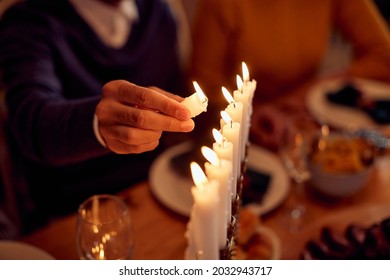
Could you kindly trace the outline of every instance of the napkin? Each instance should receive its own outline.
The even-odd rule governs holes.
[[[347,83],[347,84],[337,90],[328,92],[326,95],[328,101],[340,105],[358,109],[368,114],[376,123],[381,124],[390,124],[390,100],[386,100],[374,99],[369,98],[360,90],[356,86],[351,83]]]
[[[250,168],[249,167],[244,175],[244,178],[242,194],[242,206],[251,203],[256,203],[260,204],[269,188],[270,183],[272,178],[270,174],[264,172],[256,171]]]

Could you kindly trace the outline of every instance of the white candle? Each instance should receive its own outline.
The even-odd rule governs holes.
[[[241,102],[236,102],[232,96],[229,92],[225,87],[222,87],[222,91],[225,98],[228,102],[229,103],[225,110],[227,112],[234,122],[242,123],[243,107],[243,103]]]
[[[227,232],[228,220],[230,223],[230,214],[228,218],[228,210],[231,206],[231,186],[232,182],[231,178],[232,170],[232,162],[227,160],[218,158],[217,154],[211,149],[205,146],[204,145],[201,149],[203,155],[209,161],[205,163],[205,169],[207,177],[211,180],[215,180],[219,182],[219,187],[218,192],[219,196],[218,215],[218,220],[219,244],[219,248],[222,249],[226,247],[227,236]]]
[[[252,102],[252,99],[256,89],[257,84],[256,80],[252,79],[252,81],[250,81],[249,72],[248,68],[245,62],[242,62],[243,79],[243,83],[242,90],[245,91],[243,92],[248,91],[250,95],[250,102]]]
[[[241,162],[244,160],[246,142],[244,137],[245,121],[243,124],[243,103],[241,102],[236,102],[226,88],[222,87],[222,91],[225,98],[228,102],[229,104],[225,109],[225,110],[229,115],[233,121],[234,122],[236,122],[240,124],[240,131],[239,152],[240,156],[239,158]],[[221,121],[221,126],[224,127],[222,126],[226,123],[225,121]]]
[[[237,191],[237,180],[240,176],[241,170],[240,141],[240,123],[234,122],[230,117],[228,113],[222,110],[221,115],[226,123],[222,129],[222,135],[229,141],[233,144],[233,160],[232,164],[233,170],[233,174],[232,193],[234,199]]]
[[[217,222],[218,216],[217,209],[219,201],[218,192],[218,182],[214,180],[209,181],[198,164],[192,161],[190,168],[191,167],[192,176],[195,184],[191,190],[194,200],[192,218],[191,220],[196,254],[198,259],[209,260],[215,260],[219,259],[218,235]]]
[[[229,193],[228,195],[230,203],[232,200],[232,187],[233,183],[237,182],[237,178],[233,173],[233,146],[232,142],[226,140],[220,132],[219,130],[213,129],[212,131],[215,141],[212,146],[213,150],[217,155],[219,159],[224,159],[231,162],[231,172],[230,176],[231,178],[231,182],[229,188]],[[230,221],[231,217],[232,210],[231,207],[231,203],[227,206],[227,221]]]
[[[206,96],[201,89],[197,82],[194,81],[193,84],[196,91],[195,93],[190,96],[185,98],[181,103],[187,107],[190,111],[191,113],[191,117],[194,117],[198,115],[203,112],[206,112],[208,104],[208,100]]]
[[[252,110],[252,106],[251,97],[249,91],[244,91],[242,87],[243,87],[243,82],[240,76],[238,74],[236,77],[238,90],[233,91],[234,99],[236,102],[240,102],[243,104],[241,128],[241,133],[243,141],[242,150],[241,152],[242,160],[244,160],[245,154],[246,144],[248,141],[249,137],[250,121]]]
[[[224,137],[221,132],[214,128],[212,131],[213,136],[215,140],[213,144],[213,149],[219,158],[225,159],[231,161],[233,161],[233,144]]]
[[[185,250],[184,258],[187,260],[193,260],[197,259],[197,257],[195,245],[195,241],[193,225],[193,208],[192,208],[189,219],[189,221],[187,224],[186,232],[185,233],[185,237],[187,241],[187,246]]]

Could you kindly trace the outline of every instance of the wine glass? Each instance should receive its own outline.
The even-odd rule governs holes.
[[[81,259],[96,259],[101,260],[130,259],[132,255],[134,246],[132,223],[128,207],[121,198],[111,195],[102,194],[93,196],[89,198],[80,205],[78,210],[77,233],[76,235],[78,252]]]
[[[292,203],[288,209],[289,225],[289,229],[290,233],[297,233],[302,225],[306,209],[301,198],[303,194],[305,182],[311,177],[307,165],[307,155],[313,129],[311,125],[308,124],[306,119],[298,116],[291,116],[286,124],[281,145],[279,149],[279,154],[289,176],[293,183],[292,192],[293,190]]]

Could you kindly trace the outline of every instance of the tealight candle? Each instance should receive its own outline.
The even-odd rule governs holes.
[[[206,96],[201,89],[197,82],[194,81],[193,84],[196,91],[195,93],[190,96],[186,97],[181,103],[187,107],[190,111],[191,113],[191,117],[194,117],[198,115],[203,112],[207,112],[208,100]]]
[[[194,162],[191,162],[191,169],[192,175],[195,185],[191,190],[194,200],[191,218],[193,233],[189,235],[194,238],[195,251],[198,259],[209,260],[215,260],[219,259],[218,232],[217,225],[218,215],[217,208],[219,203],[218,188],[219,188],[218,183],[215,179],[209,181],[198,164]]]
[[[228,208],[231,207],[231,184],[232,162],[227,160],[218,158],[217,154],[211,149],[205,146],[204,145],[201,149],[203,155],[209,161],[205,163],[205,169],[207,177],[211,180],[215,180],[219,182],[219,186],[218,193],[220,198],[218,208],[218,222],[219,244],[219,248],[222,249],[226,246],[227,234],[227,229],[228,221],[230,221],[230,215],[228,219]]]

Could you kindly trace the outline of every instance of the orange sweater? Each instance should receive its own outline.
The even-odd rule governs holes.
[[[353,45],[353,60],[345,74],[390,82],[390,33],[387,26],[370,0],[323,0],[319,1],[307,0],[203,0],[200,4],[194,24],[193,37],[194,50],[190,78],[197,81],[213,103],[227,104],[221,92],[221,85],[231,90],[236,88],[236,74],[241,74],[241,62],[245,61],[249,68],[251,78],[256,79],[258,84],[254,101],[271,100],[318,78],[318,73],[332,33],[336,28]]]

